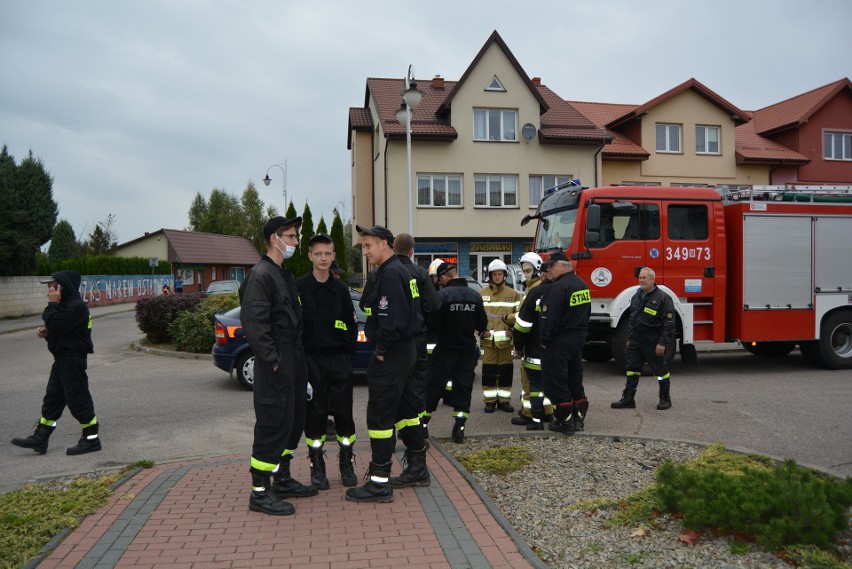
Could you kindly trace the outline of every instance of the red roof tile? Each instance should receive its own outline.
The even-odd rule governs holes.
[[[737,124],[745,122],[751,118],[747,112],[741,110],[695,79],[692,78],[658,96],[609,122],[606,126],[612,128],[638,117],[657,106],[667,101],[677,95],[689,89],[693,90],[698,94],[731,115]]]
[[[798,127],[805,122],[830,99],[843,89],[852,90],[852,83],[847,77],[829,84],[772,105],[763,108],[754,112],[755,131],[762,135],[773,134],[788,128]]]
[[[810,161],[807,157],[776,142],[760,135],[755,130],[755,119],[748,123],[735,127],[735,146],[737,163],[774,163],[781,162],[789,164],[805,164]]]
[[[562,99],[546,86],[537,86],[549,108],[541,117],[541,126],[540,131],[543,141],[581,142],[586,141],[599,143],[608,136],[604,129],[596,125],[567,101]]]
[[[250,240],[244,237],[165,229],[161,229],[169,241],[169,262],[182,263],[249,265],[253,265],[260,260],[260,255]],[[174,251],[175,259],[171,258]]]
[[[605,125],[635,109],[637,105],[601,103],[572,101],[571,105],[602,129]],[[611,130],[607,132],[612,136],[612,141],[604,147],[603,156],[611,158],[634,159],[646,159],[651,155],[642,146],[634,142],[617,130]]]
[[[441,139],[452,140],[458,137],[456,130],[444,120],[436,116],[436,110],[443,102],[448,92],[447,86],[456,84],[445,80],[445,89],[434,88],[430,82],[420,80],[417,84],[418,89],[425,94],[412,116],[412,138],[419,139]],[[379,119],[386,134],[389,138],[396,138],[405,137],[405,125],[398,121],[395,113],[400,107],[404,90],[404,79],[368,78],[367,83],[367,102],[372,97],[378,110]]]

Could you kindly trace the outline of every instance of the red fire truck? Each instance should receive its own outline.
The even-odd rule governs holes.
[[[623,367],[626,357],[627,314],[630,299],[636,291],[639,268],[647,265],[655,271],[657,284],[672,297],[676,311],[678,344],[684,362],[697,362],[696,342],[740,342],[747,351],[764,356],[785,356],[798,344],[807,361],[833,369],[852,369],[852,187],[789,187],[769,186],[730,191],[721,189],[682,187],[616,186],[586,189],[575,180],[547,191],[534,215],[525,217],[522,224],[538,218],[534,249],[546,258],[549,252],[560,248],[571,258],[576,272],[591,286],[592,314],[584,357],[591,361],[606,361],[613,357]],[[666,357],[674,358],[674,345]]]

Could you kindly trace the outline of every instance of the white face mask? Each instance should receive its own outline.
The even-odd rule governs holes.
[[[275,248],[280,252],[284,260],[291,258],[295,253],[296,247],[290,245],[284,244],[284,250],[276,244],[274,244]],[[283,243],[280,237],[276,236],[276,240]]]

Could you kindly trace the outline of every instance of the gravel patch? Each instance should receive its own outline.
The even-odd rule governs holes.
[[[493,475],[477,472],[471,474],[517,531],[544,563],[553,568],[633,567],[638,568],[790,568],[785,562],[756,545],[750,545],[746,554],[731,554],[728,537],[703,534],[693,546],[678,540],[685,531],[680,522],[665,515],[636,527],[603,527],[617,513],[613,510],[580,511],[567,508],[580,501],[601,498],[624,498],[654,482],[654,470],[667,458],[681,463],[700,454],[703,447],[679,442],[561,435],[533,437],[469,437],[462,446],[446,441],[445,448],[458,458],[482,449],[513,445],[524,447],[536,459],[533,464],[508,475]],[[848,541],[852,531],[843,536]]]

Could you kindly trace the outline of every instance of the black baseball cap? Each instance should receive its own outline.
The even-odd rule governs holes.
[[[300,226],[302,221],[302,217],[286,218],[278,216],[267,221],[263,228],[264,239],[268,240],[271,235],[279,228],[295,225]]]
[[[550,266],[557,261],[564,261],[569,262],[569,258],[561,251],[556,251],[550,255],[548,259],[542,263],[542,268]]]
[[[451,263],[446,262],[442,262],[438,267],[436,271],[437,276],[442,276],[446,273],[452,270],[456,269],[456,265]]]
[[[388,246],[393,246],[394,240],[394,236],[392,232],[383,226],[377,225],[370,227],[363,227],[359,225],[356,225],[356,231],[362,235],[371,235],[383,240],[387,241]]]
[[[317,233],[310,239],[308,245],[311,246],[315,243],[324,243],[328,244],[333,243],[332,239],[328,234],[322,233]]]

